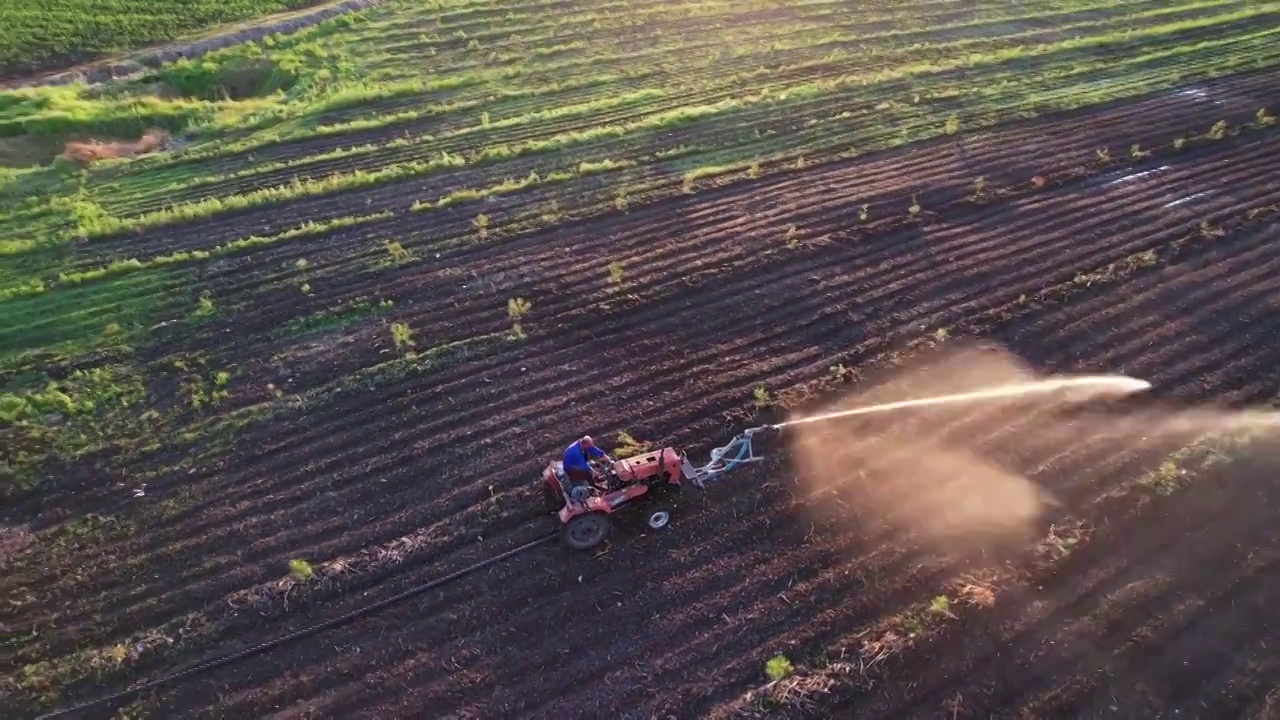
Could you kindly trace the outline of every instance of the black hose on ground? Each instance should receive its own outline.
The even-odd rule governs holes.
[[[555,532],[500,554],[372,604],[257,645],[204,662],[101,698],[39,716],[38,720],[65,717],[74,713],[121,700],[142,691],[187,678],[254,656],[296,640],[338,627],[358,618],[369,615],[409,598],[437,588],[538,546],[556,538],[559,533]]]

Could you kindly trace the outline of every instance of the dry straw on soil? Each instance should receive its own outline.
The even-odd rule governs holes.
[[[170,134],[162,129],[153,128],[145,132],[140,139],[132,141],[109,141],[105,142],[94,140],[68,142],[57,158],[83,165],[88,165],[108,159],[131,158],[164,148],[169,142],[171,138]]]
[[[0,567],[5,566],[9,558],[15,555],[36,541],[35,536],[23,527],[0,527]]]

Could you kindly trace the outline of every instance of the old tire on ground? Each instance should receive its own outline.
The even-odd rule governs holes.
[[[668,526],[672,518],[675,509],[669,505],[664,504],[650,508],[646,512],[645,519],[645,523],[648,528],[652,530],[660,530]]]
[[[572,517],[562,528],[561,535],[563,542],[570,548],[576,550],[588,550],[597,546],[605,540],[611,528],[610,520],[604,512],[590,512]]]

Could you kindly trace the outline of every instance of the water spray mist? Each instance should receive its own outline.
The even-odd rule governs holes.
[[[1100,391],[1112,394],[1125,395],[1143,391],[1151,387],[1149,382],[1121,375],[1104,375],[1054,379],[1005,385],[987,389],[939,396],[892,402],[785,421],[774,426],[778,428],[852,416],[888,412],[909,408],[971,402],[1012,397],[1019,397],[1080,387],[1095,388]]]

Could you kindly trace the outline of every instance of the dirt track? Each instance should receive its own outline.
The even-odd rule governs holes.
[[[128,78],[182,58],[195,59],[215,50],[262,39],[270,35],[292,33],[338,15],[355,11],[377,4],[381,0],[316,0],[311,6],[262,18],[232,24],[187,41],[160,44],[114,57],[50,69],[17,77],[0,77],[0,91],[36,86],[60,85],[77,83],[96,84]]]
[[[582,429],[705,450],[744,426],[742,387],[813,390],[838,362],[864,376],[888,373],[913,340],[929,344],[935,333],[994,337],[1041,369],[1125,373],[1153,381],[1158,397],[1260,402],[1276,397],[1278,276],[1280,135],[1271,126],[1171,149],[1171,142],[1225,120],[1235,128],[1277,101],[1275,72],[1224,81],[1189,97],[1157,98],[886,155],[824,165],[777,180],[667,199],[630,213],[611,213],[546,232],[442,251],[438,260],[365,277],[325,266],[370,240],[418,231],[423,221],[411,216],[271,250],[252,266],[215,265],[206,278],[226,305],[256,308],[170,348],[203,351],[290,391],[315,388],[386,355],[382,335],[318,336],[310,356],[272,343],[269,332],[291,317],[373,293],[395,298],[425,348],[504,331],[510,322],[493,310],[514,295],[534,300],[525,343],[481,342],[444,353],[436,371],[324,398],[253,431],[224,462],[147,490],[188,493],[189,507],[137,533],[85,548],[57,584],[31,586],[20,568],[3,586],[27,600],[15,625],[49,627],[39,654],[5,649],[0,657],[19,666],[84,646],[122,642],[144,627],[179,641],[103,678],[106,688],[261,640],[372,601],[547,532],[532,480],[545,461]],[[357,624],[205,676],[146,702],[161,717],[684,717],[743,712],[739,700],[774,653],[805,659],[857,646],[858,632],[936,594],[957,567],[850,505],[803,501],[791,462],[781,454],[687,500],[673,528],[655,537],[623,528],[600,558],[547,548]],[[1264,456],[1222,469],[1170,500],[1135,492],[1102,501],[1188,437],[1135,445],[1131,435],[1035,438],[1044,413],[1023,408],[916,425],[1018,467],[1062,499],[1065,512],[1096,529],[1081,551],[1049,569],[1034,564],[997,589],[994,609],[966,611],[935,640],[841,683],[822,707],[885,718],[1138,716],[1174,708],[1191,717],[1265,716],[1274,636],[1266,609],[1280,589],[1267,578],[1276,548],[1267,527],[1274,497]],[[218,241],[332,200],[326,198],[133,236],[135,248]],[[343,559],[310,594],[274,590],[283,560],[300,556]],[[305,255],[315,268],[315,296],[288,295],[266,282],[275,269]],[[368,212],[401,207],[416,193],[392,185],[371,192]],[[1137,163],[1098,165],[1094,152],[1105,145],[1118,157],[1135,143],[1154,152]],[[618,260],[630,270],[625,286],[611,297],[601,267]],[[444,209],[431,218],[435,232],[469,220]],[[925,210],[917,221],[904,218],[913,194]],[[969,201],[979,174],[993,192]],[[785,246],[789,225],[800,230],[798,247]]]

